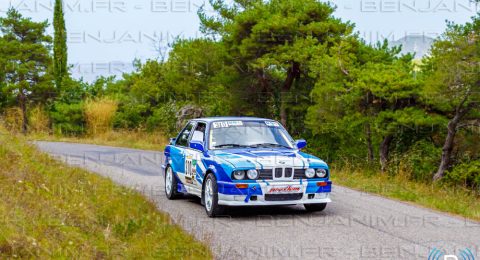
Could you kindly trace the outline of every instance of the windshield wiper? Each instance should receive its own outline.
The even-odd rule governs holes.
[[[252,148],[261,147],[265,147],[263,146],[269,147],[276,146],[274,147],[279,147],[290,148],[290,147],[276,143],[262,143],[258,144],[251,145],[248,147],[254,147]]]
[[[218,148],[231,147],[246,147],[245,145],[233,144],[220,144],[222,145],[218,145],[214,146],[214,148]]]

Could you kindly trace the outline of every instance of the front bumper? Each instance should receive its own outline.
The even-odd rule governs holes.
[[[219,182],[218,185],[219,190],[218,199],[219,205],[234,206],[257,206],[280,205],[310,204],[323,203],[328,203],[332,202],[330,198],[331,186],[331,181],[299,181],[295,182],[276,182],[248,183],[249,187],[246,189],[238,189],[235,185],[239,183],[223,182]],[[300,187],[299,191],[280,193],[283,194],[298,194],[300,197],[293,200],[272,200],[266,199],[266,194],[269,194],[269,190],[278,187]],[[325,186],[317,186],[321,182]]]

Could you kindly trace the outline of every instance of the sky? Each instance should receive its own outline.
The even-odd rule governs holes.
[[[120,75],[133,69],[132,61],[136,59],[145,60],[158,58],[168,53],[169,45],[177,38],[188,38],[201,37],[197,9],[204,4],[206,0],[64,0],[64,5],[69,53],[69,62],[72,66],[72,75],[76,78],[82,78],[87,81],[93,81],[97,76]],[[368,42],[382,41],[386,39],[393,41],[403,37],[415,35],[435,38],[445,30],[447,20],[457,23],[467,23],[480,9],[468,0],[338,0],[330,2],[338,7],[333,15],[345,21],[349,20],[355,24],[356,31]],[[24,15],[36,21],[48,20],[51,24],[53,17],[53,8],[54,0],[0,0],[0,16],[4,16],[9,7],[14,7]],[[211,8],[206,4],[207,13],[212,12]],[[50,27],[48,32],[52,34],[54,28]]]

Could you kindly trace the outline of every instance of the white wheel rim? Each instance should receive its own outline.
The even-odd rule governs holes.
[[[166,190],[168,194],[171,194],[173,183],[173,176],[171,168],[168,168],[166,176]]]
[[[205,191],[205,205],[207,210],[210,211],[212,207],[213,201],[213,187],[211,179],[208,179],[206,184]]]

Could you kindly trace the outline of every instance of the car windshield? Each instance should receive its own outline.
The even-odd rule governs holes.
[[[293,148],[293,140],[283,127],[278,122],[272,121],[221,121],[217,122],[213,122],[211,128],[209,138],[209,149],[244,148],[273,148],[277,147]]]

